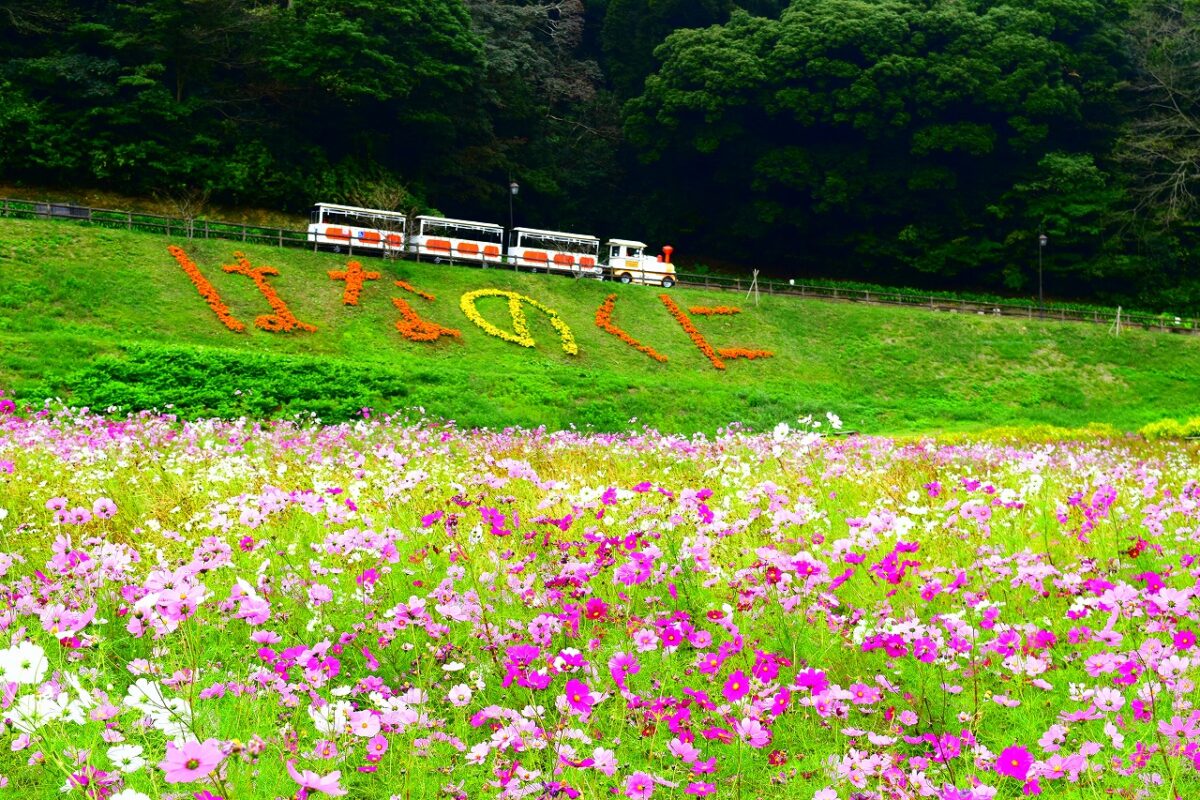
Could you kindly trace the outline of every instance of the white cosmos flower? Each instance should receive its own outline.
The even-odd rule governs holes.
[[[24,641],[15,647],[0,650],[0,680],[22,684],[38,684],[43,680],[50,667],[43,648],[29,641]]]
[[[31,734],[44,724],[61,718],[68,705],[67,695],[63,693],[55,700],[39,694],[21,696],[6,714],[10,719],[14,728],[22,732]]]
[[[442,670],[449,672],[455,672],[463,670],[466,666],[463,663],[455,661],[454,662],[450,662],[442,666]]]
[[[109,800],[152,800],[146,794],[130,789],[126,789],[110,797]]]
[[[324,706],[318,709],[308,707],[307,711],[318,733],[327,734],[335,734],[343,732],[349,722],[349,714],[352,708],[350,702],[342,700]]]
[[[135,772],[142,768],[146,762],[142,757],[143,747],[129,744],[111,747],[108,751],[108,756],[117,769],[126,774]]]

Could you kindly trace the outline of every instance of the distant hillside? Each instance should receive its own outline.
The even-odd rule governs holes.
[[[1102,326],[1018,320],[762,296],[760,304],[731,293],[676,289],[666,293],[680,309],[729,305],[742,309],[736,316],[688,314],[696,331],[718,349],[768,350],[770,358],[724,358],[725,370],[716,369],[660,299],[661,289],[458,267],[363,259],[363,269],[381,271],[382,279],[365,282],[358,307],[343,306],[344,282],[329,279],[327,271],[345,269],[346,257],[253,246],[242,247],[251,267],[274,266],[281,274],[265,279],[299,321],[316,327],[317,331],[267,332],[253,323],[273,310],[250,276],[223,272],[240,246],[232,241],[193,242],[50,222],[0,221],[0,386],[31,404],[53,395],[81,405],[134,409],[172,405],[180,413],[278,415],[311,410],[328,419],[413,407],[469,425],[627,428],[631,419],[674,432],[706,431],[735,421],[760,429],[810,413],[837,412],[855,429],[872,432],[918,432],[1032,423],[1074,426],[1103,421],[1129,430],[1162,417],[1200,416],[1200,339],[1130,330],[1115,339]],[[558,312],[577,344],[578,355],[565,352],[558,332],[542,312],[526,307],[533,349],[501,340],[470,321],[459,304],[463,293],[490,288],[519,292]],[[224,326],[166,247],[180,244],[245,331],[237,334]],[[395,326],[405,315],[390,299],[401,298],[420,317],[461,333],[432,343],[408,341]],[[597,326],[596,316],[610,294],[616,295],[612,323],[668,360],[659,362]],[[476,301],[482,319],[512,332],[506,298],[491,296]],[[397,278],[436,298],[431,302],[395,285]]]

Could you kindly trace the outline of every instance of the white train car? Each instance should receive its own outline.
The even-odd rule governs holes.
[[[675,268],[670,260],[673,248],[664,245],[662,255],[656,257],[645,254],[646,244],[638,241],[618,239],[611,239],[607,242],[609,274],[613,279],[625,284],[633,283],[647,285],[654,285],[670,288],[676,284]]]
[[[518,227],[511,230],[508,252],[509,261],[518,267],[551,272],[561,272],[583,277],[603,278],[603,268],[599,262],[600,241],[597,237],[581,234]]]
[[[420,260],[447,261],[485,266],[510,264],[522,269],[559,273],[671,288],[677,281],[669,245],[660,256],[645,255],[646,244],[635,240],[609,239],[602,259],[600,239],[590,235],[521,227],[512,229],[505,247],[505,228],[498,224],[424,215],[415,217],[411,234],[407,233],[407,219],[404,213],[319,202],[312,211],[306,239],[316,248],[343,253],[412,256]]]
[[[372,252],[378,254],[399,254],[404,252],[406,244],[405,234],[406,218],[402,213],[334,204],[318,203],[311,212],[307,238],[318,249],[328,249],[338,252]]]
[[[417,256],[418,260],[425,258],[455,262],[467,262],[485,265],[503,263],[504,227],[495,224],[422,215],[415,218],[415,230],[409,240],[409,251]]]

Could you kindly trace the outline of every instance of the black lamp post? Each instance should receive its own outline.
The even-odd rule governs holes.
[[[519,184],[514,180],[510,180],[509,189],[509,211],[510,223],[509,227],[510,245],[512,241],[512,233],[514,225],[513,206],[514,198],[518,195],[520,188]],[[515,259],[514,261],[514,269],[517,269]]]
[[[1039,288],[1039,317],[1044,316],[1043,274],[1043,251],[1049,240],[1047,235],[1043,233],[1039,233],[1038,240],[1039,247],[1038,252]]]

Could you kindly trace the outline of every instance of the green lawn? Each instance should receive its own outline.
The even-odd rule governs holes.
[[[1200,416],[1200,338],[1128,330],[1115,339],[1102,326],[1007,319],[763,296],[758,306],[736,294],[674,289],[669,294],[681,306],[736,305],[744,311],[733,317],[694,317],[696,326],[716,346],[773,350],[770,360],[731,360],[723,373],[713,368],[663,306],[657,289],[440,265],[363,261],[385,277],[365,285],[358,308],[341,305],[342,283],[329,280],[325,271],[344,267],[345,257],[255,246],[242,247],[255,266],[272,265],[282,273],[270,281],[299,319],[317,326],[317,333],[271,333],[253,328],[254,318],[271,310],[248,277],[221,272],[240,245],[228,241],[190,242],[58,222],[0,220],[0,385],[30,403],[54,395],[81,405],[129,409],[173,405],[181,414],[287,414],[311,409],[326,419],[347,416],[368,405],[378,412],[415,407],[469,425],[628,428],[630,419],[674,432],[709,431],[734,421],[760,429],[810,413],[837,412],[856,430],[891,433],[971,430],[1000,425],[1109,423],[1128,430],[1159,418]],[[535,310],[527,315],[537,348],[527,349],[487,335],[458,308],[461,294],[484,287],[519,291],[558,311],[578,339],[579,355],[565,354],[549,321]],[[166,249],[171,241],[184,246],[248,332],[236,334],[223,327]],[[462,331],[462,339],[423,344],[406,341],[396,330],[392,297],[404,297],[423,317]],[[610,292],[618,296],[614,319],[625,331],[670,358],[661,365],[596,327],[595,312]],[[484,298],[478,310],[497,325],[512,329],[504,299]],[[419,299],[392,285],[400,278],[437,297],[434,303]]]

